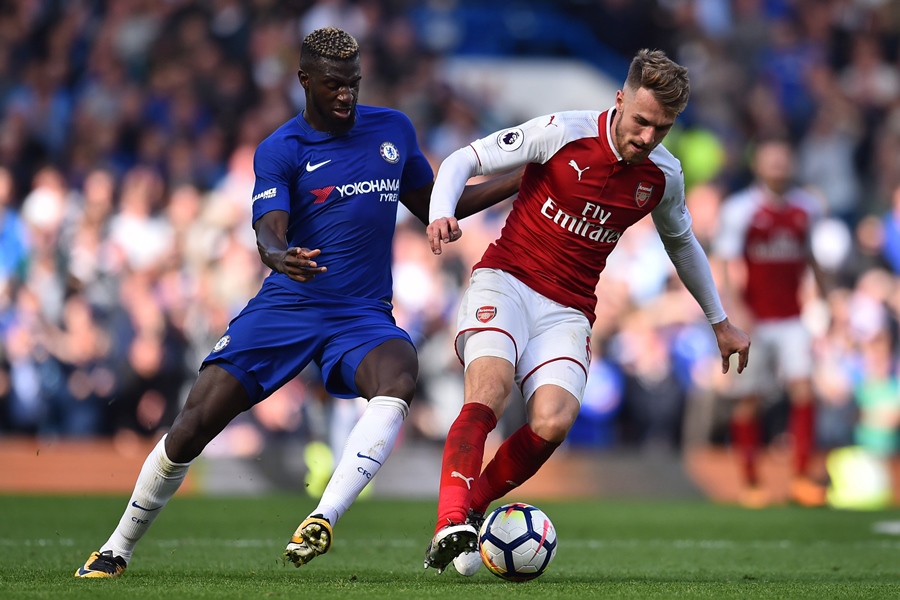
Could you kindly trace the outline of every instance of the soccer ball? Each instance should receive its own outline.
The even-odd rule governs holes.
[[[554,526],[545,513],[535,506],[523,503],[510,503],[497,508],[487,516],[479,531],[479,549],[483,563],[490,572],[505,580],[514,581],[526,581],[538,577],[545,571],[555,555],[557,547],[557,536]]]

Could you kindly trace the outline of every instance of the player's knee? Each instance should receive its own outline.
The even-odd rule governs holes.
[[[222,430],[232,418],[231,413],[218,410],[202,402],[188,402],[176,418],[167,435],[166,446],[166,454],[173,462],[180,463],[189,462],[198,456],[203,450]]]
[[[416,380],[412,373],[405,372],[391,378],[387,381],[380,382],[375,391],[371,396],[388,396],[401,399],[410,405],[416,392]]]
[[[749,396],[740,399],[734,406],[732,414],[732,419],[736,421],[741,421],[756,420],[758,413],[758,399],[754,396]]]
[[[568,418],[564,415],[547,415],[533,419],[530,425],[532,430],[537,436],[546,441],[554,443],[562,442],[566,437],[573,424],[573,420]]]
[[[562,402],[548,402],[546,397],[541,401],[533,397],[530,404],[530,425],[535,434],[548,442],[563,442],[578,415],[579,405],[574,399]]]
[[[186,463],[191,461],[199,455],[209,441],[201,435],[200,421],[195,411],[185,410],[180,414],[167,433],[165,445],[166,456],[174,463]]]

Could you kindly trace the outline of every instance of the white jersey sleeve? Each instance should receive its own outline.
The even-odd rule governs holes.
[[[480,166],[478,162],[478,158],[471,146],[467,146],[454,152],[443,161],[439,169],[432,192],[429,207],[429,222],[433,222],[438,219],[453,216],[460,197],[468,180],[479,173]]]
[[[706,254],[690,229],[677,243],[672,239],[664,246],[682,282],[701,307],[710,324],[715,324],[724,320],[726,316],[718,291],[715,284]]]
[[[598,135],[598,119],[601,113],[597,111],[565,111],[534,118],[520,125],[498,131],[478,140],[448,156],[440,166],[431,197],[429,216],[431,222],[439,218],[453,216],[459,199],[469,178],[476,176],[510,171],[529,163],[545,163],[565,145],[575,140]]]
[[[528,163],[545,163],[565,145],[575,140],[598,136],[598,120],[601,113],[597,111],[565,111],[532,119],[519,126],[505,129],[473,142],[472,146],[478,156],[484,174],[508,171]]]
[[[714,324],[722,321],[727,317],[721,302],[706,255],[693,233],[691,216],[686,207],[683,176],[678,161],[672,157],[672,164],[667,164],[668,152],[656,161],[667,175],[666,179],[667,185],[664,196],[660,203],[651,213],[652,218],[669,257],[673,264],[680,279],[701,307],[709,323]]]
[[[667,238],[679,238],[692,229],[692,218],[686,207],[684,181],[679,161],[666,152],[652,155],[656,163],[666,175],[666,187],[663,198],[650,214],[654,224],[664,243]]]

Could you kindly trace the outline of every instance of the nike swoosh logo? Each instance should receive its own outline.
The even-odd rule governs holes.
[[[331,162],[331,158],[320,163],[314,165],[310,163],[307,163],[306,167],[306,171],[308,172],[312,172],[321,167]]]
[[[162,507],[150,508],[145,508],[137,504],[135,500],[130,504],[134,507],[147,512],[152,512],[160,509]]]
[[[357,457],[370,460],[382,466],[382,462],[379,461],[369,456],[361,454],[360,452],[357,452]]]

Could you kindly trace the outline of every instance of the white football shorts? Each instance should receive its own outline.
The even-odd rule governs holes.
[[[779,384],[809,377],[813,371],[812,340],[811,335],[803,324],[800,317],[756,322],[751,333],[752,344],[748,366],[741,374],[733,378],[734,383],[733,392],[739,395],[758,394],[764,395],[776,391]]]
[[[539,386],[551,384],[564,388],[582,402],[590,359],[591,328],[586,316],[579,310],[561,305],[536,292],[513,276],[501,270],[481,268],[473,271],[469,286],[462,299],[458,315],[457,354],[466,369],[475,358],[486,356],[503,358],[515,365],[515,381],[527,402]]]

